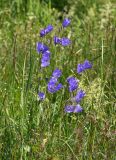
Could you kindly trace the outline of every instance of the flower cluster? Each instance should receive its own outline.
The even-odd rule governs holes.
[[[83,90],[79,90],[74,98],[71,99],[76,103],[78,104],[74,105],[71,105],[65,106],[65,112],[71,113],[72,112],[76,113],[77,112],[82,112],[83,109],[82,108],[79,103],[80,103],[82,99],[85,95],[85,92]],[[74,77],[70,76],[72,77],[68,77],[67,80],[67,81],[69,85],[69,92],[72,92],[78,89],[78,86],[79,80],[78,80]]]
[[[80,105],[81,104],[79,104],[86,94],[85,93],[83,90],[79,90],[74,98],[72,98],[75,103],[77,103],[77,105],[71,105],[65,106],[65,112],[71,113],[72,112],[76,113],[77,112],[82,112],[83,109],[82,108]],[[78,86],[79,80],[78,80],[74,77],[69,77],[68,76],[67,81],[69,85],[69,92],[73,92],[73,91],[78,89]],[[77,73],[79,74],[87,69],[88,69],[92,68],[92,64],[87,60],[85,60],[83,64],[78,64],[77,67]]]
[[[65,112],[71,113],[72,112],[76,113],[77,112],[81,112],[83,110],[79,103],[81,102],[81,101],[84,97],[86,95],[84,91],[83,90],[79,90],[74,98],[72,98],[75,103],[77,103],[77,105],[71,105],[65,106]],[[67,81],[69,84],[69,92],[71,92],[77,89],[78,88],[78,84],[79,80],[78,80],[74,77],[70,77],[66,79],[68,80]],[[87,69],[88,69],[92,68],[92,64],[87,60],[85,60],[84,63],[80,64],[77,65],[77,73],[79,74]]]
[[[75,113],[82,112],[83,109],[82,108],[79,104],[75,105],[70,105],[65,107],[65,112],[70,113]]]
[[[49,51],[49,47],[44,44],[40,42],[38,42],[37,45],[37,51],[38,53],[42,53],[41,66],[42,67],[46,67],[50,65],[50,58],[51,52]],[[71,41],[67,38],[66,37],[60,38],[59,38],[56,36],[55,35],[53,39],[54,41],[55,46],[57,44],[61,44],[62,46],[66,46],[70,45]],[[40,37],[43,37],[47,34],[53,30],[53,26],[52,25],[48,25],[46,28],[41,30],[40,33]],[[70,20],[67,18],[65,18],[62,24],[63,27],[67,27],[70,23]]]
[[[67,46],[71,44],[71,41],[67,38],[66,37],[60,38],[56,36],[54,36],[54,44],[56,45],[57,44],[61,44],[63,46]]]
[[[86,95],[84,91],[80,89],[78,89],[79,84],[79,80],[72,76],[70,76],[67,78],[67,82],[69,86],[69,92],[71,93],[75,91],[77,92],[75,96],[71,98],[72,104],[73,105],[66,105],[65,108],[65,112],[70,113],[75,113],[82,112],[83,108],[80,105],[81,100],[83,99],[85,95]],[[60,69],[56,68],[53,72],[51,77],[47,85],[48,92],[50,93],[54,93],[58,91],[63,88],[63,87],[62,83],[58,83],[60,82],[58,81],[62,74],[62,72]],[[42,42],[43,43],[39,42],[37,44],[37,52],[42,54],[41,59],[41,67],[46,67],[50,65],[50,61],[51,53],[49,50],[49,47],[47,46]],[[67,46],[71,44],[71,41],[66,37],[59,38],[58,36],[54,36],[53,39],[55,45],[59,44],[63,46]],[[85,60],[84,63],[80,64],[77,65],[77,73],[79,74],[87,69],[88,69],[92,68],[92,64],[87,60]],[[53,26],[52,25],[48,25],[46,28],[41,30],[40,33],[40,37],[43,37],[47,34],[53,30]],[[62,24],[63,29],[64,28],[67,27],[70,23],[71,22],[70,19],[66,18],[65,18]],[[45,99],[45,95],[43,92],[39,92],[38,94],[39,100],[43,100]]]
[[[45,67],[49,66],[50,62],[50,56],[51,54],[49,50],[48,46],[47,46],[44,44],[40,42],[38,42],[37,45],[37,49],[38,53],[42,53],[41,63],[41,67]]]
[[[63,88],[63,85],[60,83],[58,83],[58,78],[62,75],[62,71],[57,68],[58,69],[55,69],[53,73],[51,78],[50,79],[48,83],[48,90],[50,93],[54,93],[58,91],[62,88]]]
[[[41,63],[41,67],[46,67],[50,65],[50,58],[51,52],[48,50],[42,54]]]

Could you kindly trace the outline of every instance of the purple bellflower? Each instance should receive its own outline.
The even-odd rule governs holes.
[[[61,40],[61,45],[63,46],[67,46],[71,44],[71,41],[67,38],[63,37]]]
[[[45,29],[42,29],[40,32],[40,37],[42,37],[46,35],[45,33]]]
[[[41,61],[41,66],[42,68],[46,67],[50,65],[50,61],[43,61],[42,63]]]
[[[43,52],[42,53],[47,51],[49,49],[48,46],[47,46],[40,42],[38,42],[37,45],[37,52],[39,53]]]
[[[67,46],[71,44],[71,42],[68,38],[62,37],[64,38],[60,38],[56,36],[54,36],[54,44],[56,45],[57,44],[61,44],[63,46]]]
[[[45,98],[45,94],[43,92],[39,92],[38,95],[38,96],[40,100],[44,100]]]
[[[69,92],[71,92],[77,89],[78,88],[78,84],[79,80],[78,80],[74,77],[69,77],[68,76],[67,81],[69,84]]]
[[[53,30],[53,26],[52,25],[48,25],[45,30],[46,30],[46,32],[47,34]]]
[[[57,68],[57,69],[54,70],[52,76],[58,78],[62,75],[62,71],[61,70]]]
[[[62,26],[65,27],[66,27],[70,24],[71,20],[67,18],[66,17],[63,21]]]
[[[57,78],[51,77],[50,81],[48,83],[48,90],[50,93],[54,93],[61,89],[63,86],[61,83],[58,84]]]
[[[52,76],[48,83],[48,90],[50,93],[54,93],[61,89],[62,87],[63,89],[63,85],[60,83],[58,83],[58,78],[62,75],[62,71],[57,68],[57,69],[54,70],[52,74]]]
[[[77,73],[80,73],[84,71],[84,69],[83,64],[78,64],[77,69]]]
[[[82,112],[83,109],[82,108],[78,103],[76,106],[71,105],[65,106],[65,112],[70,113],[77,113]]]
[[[47,34],[53,30],[53,26],[52,25],[48,25],[46,28],[41,30],[40,33],[40,37],[43,37]]]
[[[87,69],[88,69],[92,68],[92,64],[87,60],[85,60],[83,64],[78,64],[77,67],[77,73],[79,73],[79,74]]]
[[[79,90],[77,94],[74,98],[77,103],[81,103],[80,102],[83,98],[85,96],[85,92],[83,90]]]
[[[48,51],[43,52],[41,62],[41,67],[46,67],[50,65],[50,55],[51,55],[50,51],[46,50]]]
[[[43,52],[42,55],[42,56],[49,57],[50,57],[51,53],[48,49],[47,51]]]
[[[60,38],[56,36],[54,36],[53,40],[54,38],[54,44],[56,45],[57,44],[61,44],[61,38]]]
[[[92,64],[87,60],[85,60],[83,64],[84,69],[91,69],[92,68]]]

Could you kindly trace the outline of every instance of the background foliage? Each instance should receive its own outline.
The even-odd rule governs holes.
[[[73,0],[61,1],[53,0],[49,1],[29,0],[1,0],[0,5],[0,160],[22,159],[37,160],[35,159],[46,160],[60,160],[93,159],[97,160],[100,159],[115,160],[115,148],[116,122],[115,118],[116,104],[116,20],[116,6],[115,1],[107,0],[79,0],[77,1]],[[49,78],[52,72],[57,67],[63,70],[63,76],[61,79],[62,83],[65,83],[65,79],[70,75],[74,75],[81,80],[80,86],[85,90],[87,95],[81,104],[85,111],[81,114],[73,114],[69,115],[64,113],[65,100],[69,98],[68,90],[63,90],[54,95],[48,94],[46,90],[46,78]],[[51,23],[55,27],[55,32],[58,26],[60,26],[64,17],[69,17],[71,20],[71,26],[61,34],[69,37],[73,42],[70,47],[65,48],[56,48],[52,45],[50,48],[52,55],[51,65],[41,73],[39,69],[40,64],[39,61],[40,58],[36,50],[36,42],[40,41],[39,34],[40,29]],[[86,59],[89,59],[93,64],[93,69],[80,77],[76,73],[75,69],[77,64],[82,62]],[[39,83],[38,80],[39,76],[43,78],[41,85],[41,89],[47,93],[47,97],[45,101],[40,104],[37,98],[38,88]],[[50,39],[55,34],[53,33],[46,38]]]

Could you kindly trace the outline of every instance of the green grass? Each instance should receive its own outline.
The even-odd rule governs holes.
[[[0,23],[0,160],[84,160],[115,160],[115,150],[116,120],[115,116],[116,110],[116,51],[115,36],[116,16],[115,3],[109,1],[95,2],[94,5],[91,1],[85,9],[86,1],[79,1],[78,4],[73,4],[69,7],[68,16],[72,18],[71,26],[64,30],[59,36],[68,36],[72,41],[71,46],[65,48],[53,45],[52,38],[55,33],[59,34],[57,28],[62,24],[58,17],[65,17],[65,14],[62,13],[51,7],[51,2],[48,3],[40,2],[36,0],[33,1],[29,0],[26,6],[26,1],[10,1],[6,2],[1,0]],[[66,85],[66,78],[71,75],[73,75],[80,79],[80,87],[86,91],[86,96],[80,105],[85,109],[82,113],[76,114],[68,114],[64,113],[64,105],[69,104],[67,101],[70,97],[67,87],[53,95],[52,95],[46,91],[47,82],[44,78],[49,78],[56,67],[62,69],[63,75],[60,79],[61,82]],[[51,40],[50,50],[52,54],[50,66],[40,71],[40,57],[36,50],[36,42],[40,41],[39,36],[40,29],[45,27],[47,24],[51,24],[56,27],[53,32],[44,38],[44,42],[48,43],[47,39]],[[87,71],[80,77],[76,72],[76,68],[77,64],[82,62],[86,59],[89,59],[93,64],[93,69]],[[38,89],[40,89],[46,93],[46,100],[40,103],[37,97]],[[80,6],[79,10],[76,10],[76,6]],[[42,77],[42,81],[38,80]]]

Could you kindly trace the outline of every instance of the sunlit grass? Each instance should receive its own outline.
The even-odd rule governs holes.
[[[115,13],[111,4],[109,8],[105,5],[98,8],[94,6],[83,19],[79,19],[75,13],[72,17],[72,25],[60,34],[68,37],[73,41],[70,47],[65,48],[53,45],[52,38],[55,33],[59,34],[57,30],[61,23],[58,19],[58,11],[54,9],[51,9],[50,4],[42,4],[36,5],[36,1],[31,2],[28,8],[28,13],[21,12],[19,7],[19,12],[14,13],[11,7],[6,7],[0,12],[1,16],[0,29],[0,107],[0,159],[10,160],[12,159],[47,160],[51,159],[54,160],[89,159],[115,159],[115,136],[116,132],[115,123],[115,115],[116,81],[116,76],[115,33]],[[85,109],[82,113],[74,114],[68,114],[64,113],[64,107],[70,97],[67,89],[66,78],[71,75],[73,75],[80,79],[80,88],[83,88],[86,92],[86,96],[80,105]],[[36,50],[36,42],[41,41],[39,38],[39,30],[49,24],[55,25],[55,30],[44,39],[48,44],[47,39],[51,40],[50,50],[52,54],[51,59],[51,65],[40,72],[40,57]],[[48,81],[44,79],[49,78],[53,71],[57,66],[63,71],[63,75],[60,80],[66,87],[53,95],[47,92],[46,86]],[[81,76],[76,73],[76,68],[78,63],[82,63],[85,59],[89,59],[93,64],[93,69],[87,71]],[[46,93],[46,100],[40,103],[37,98],[40,76],[42,79],[40,88]],[[105,7],[109,9],[109,16],[105,16]],[[92,17],[90,12],[94,13]]]

